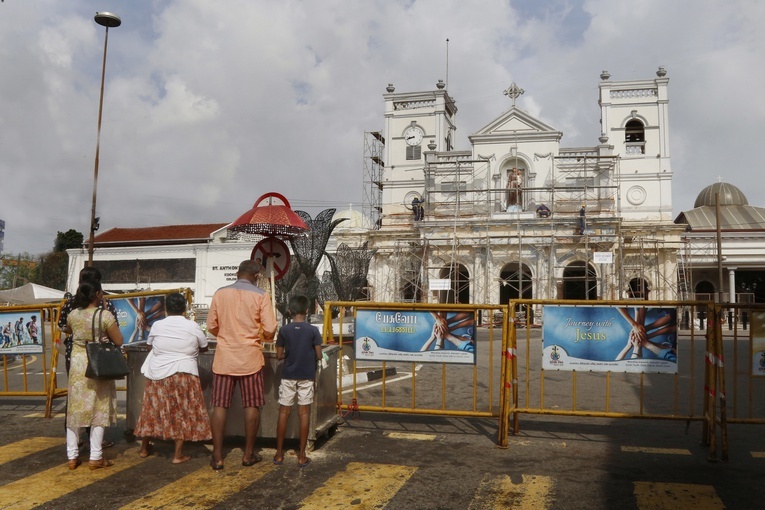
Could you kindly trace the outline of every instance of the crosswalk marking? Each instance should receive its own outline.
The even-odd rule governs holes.
[[[364,510],[382,508],[400,489],[416,471],[416,467],[385,464],[369,464],[352,462],[347,465],[345,470],[337,473],[298,505],[302,510],[323,510],[329,508],[353,508],[357,510]],[[304,469],[311,469],[310,466]]]
[[[45,418],[45,413],[39,412],[32,413],[22,416],[25,418]],[[66,417],[66,413],[56,413],[52,415],[52,418],[59,418]],[[122,420],[126,419],[126,415],[123,413],[117,413],[117,419]]]
[[[122,507],[121,510],[172,508],[193,508],[198,509],[214,507],[230,496],[235,494],[258,480],[276,467],[266,458],[260,463],[252,467],[245,467],[241,466],[243,451],[239,448],[230,452],[225,459],[225,469],[221,471],[213,471],[208,465],[196,471]]]
[[[634,490],[637,506],[640,510],[661,510],[669,508],[692,508],[696,510],[724,510],[725,506],[718,496],[712,486],[691,484],[644,482],[634,482]]]
[[[660,448],[642,447],[626,446],[622,446],[621,449],[623,452],[632,453],[662,454],[681,455],[691,455],[690,451],[686,449]]]
[[[434,440],[436,437],[436,435],[430,434],[415,433],[397,432],[391,432],[387,434],[389,438],[399,439],[422,440],[426,441],[429,440]]]
[[[28,509],[41,505],[139,464],[144,461],[138,454],[138,448],[132,448],[116,458],[114,465],[108,468],[91,471],[88,467],[86,459],[82,465],[74,471],[69,471],[65,463],[5,485],[0,492],[0,507],[6,510],[19,509]]]
[[[551,478],[545,476],[523,475],[521,483],[514,483],[508,475],[496,476],[487,474],[482,481],[470,505],[468,510],[494,509],[543,510],[551,507],[553,502],[553,484]]]
[[[48,448],[59,445],[64,444],[66,440],[62,437],[33,437],[2,446],[0,446],[0,465]]]

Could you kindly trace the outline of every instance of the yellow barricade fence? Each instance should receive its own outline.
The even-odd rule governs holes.
[[[508,390],[501,405],[498,441],[500,446],[507,446],[509,432],[518,433],[520,414],[558,415],[565,416],[703,421],[703,441],[710,446],[710,455],[716,455],[715,438],[720,426],[723,437],[723,456],[727,455],[725,423],[716,416],[720,405],[719,396],[724,394],[724,380],[720,364],[713,362],[721,353],[717,332],[721,326],[711,302],[629,301],[516,300],[509,303],[509,330],[502,354],[509,360],[502,374],[502,384]]]
[[[341,414],[347,415],[365,411],[451,416],[498,417],[501,394],[500,375],[505,361],[501,356],[502,339],[507,333],[506,306],[485,305],[351,302],[326,302],[324,309],[323,336],[325,343],[341,343],[344,354],[339,363],[337,408]]]
[[[123,343],[127,342],[145,340],[151,325],[155,321],[165,317],[164,296],[177,292],[185,295],[191,311],[191,307],[193,292],[187,288],[135,292],[120,294],[110,294],[105,297],[114,304],[117,311],[117,321],[123,334]],[[50,368],[50,379],[46,386],[46,413],[46,417],[51,417],[53,400],[68,395],[67,387],[59,387],[57,374],[59,354],[63,356],[64,352],[63,338],[58,328],[56,319],[51,326],[55,331],[57,341],[53,345]],[[118,381],[117,391],[127,391],[126,381]],[[63,302],[57,305],[55,316],[59,316]]]
[[[0,307],[0,354],[2,355],[3,389],[0,393],[0,397],[47,396],[49,389],[48,376],[49,372],[48,357],[55,348],[53,344],[58,337],[57,321],[59,304],[45,304],[10,306]]]

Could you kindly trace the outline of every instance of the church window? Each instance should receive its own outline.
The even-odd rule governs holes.
[[[645,154],[645,131],[644,126],[639,120],[630,120],[625,127],[625,140],[627,147],[627,154]]]

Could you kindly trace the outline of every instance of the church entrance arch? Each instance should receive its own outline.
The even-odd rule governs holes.
[[[649,289],[648,282],[643,278],[634,278],[629,281],[629,284],[627,290],[627,299],[637,299],[644,300],[648,299]]]
[[[504,264],[500,272],[499,304],[503,304],[512,299],[533,299],[532,276],[529,266],[516,262]]]
[[[591,265],[583,261],[575,261],[568,265],[563,272],[563,299],[580,300],[597,300],[597,273]]]
[[[450,266],[442,268],[439,273],[439,278],[451,280],[451,288],[448,290],[439,291],[438,296],[439,303],[470,303],[470,293],[469,274],[467,268],[461,264],[455,263]]]
[[[714,301],[716,291],[715,286],[710,282],[705,280],[697,283],[694,288],[695,298],[697,300],[707,300]]]

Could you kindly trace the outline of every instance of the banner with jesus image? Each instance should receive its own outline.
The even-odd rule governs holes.
[[[583,306],[550,306],[544,306],[543,341],[543,368],[547,370],[579,370],[613,372],[677,373],[677,314],[675,308]]]

